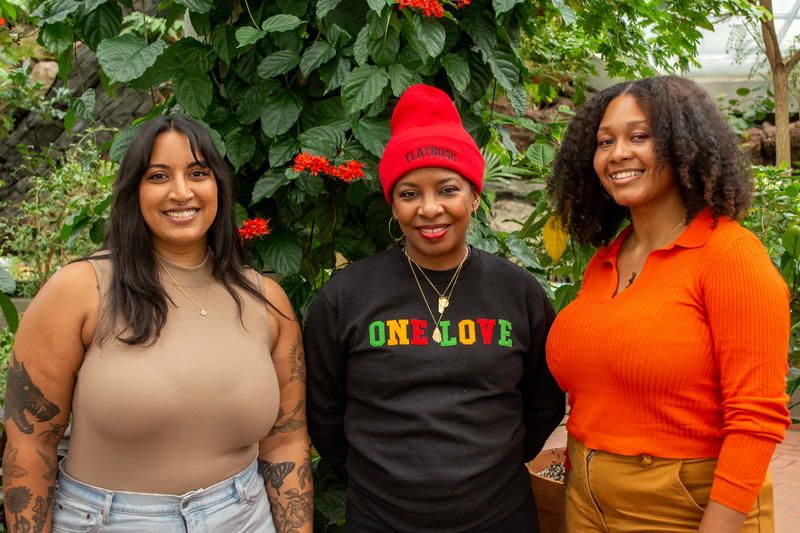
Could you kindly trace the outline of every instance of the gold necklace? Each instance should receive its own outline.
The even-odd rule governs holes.
[[[207,298],[211,281],[210,277],[206,285],[206,289],[203,301],[203,305],[198,305],[181,286],[174,275],[169,270],[160,257],[156,256],[160,264],[183,295],[198,309],[201,316],[205,317],[208,313],[205,307],[205,303]]]
[[[409,265],[420,293],[427,309],[435,326],[431,339],[439,345],[442,340],[441,332],[439,326],[443,316],[444,310],[449,304],[449,300],[454,292],[456,282],[464,263],[469,254],[469,247],[467,251],[458,266],[453,276],[442,294],[439,293],[418,265],[417,266],[432,286],[440,298],[439,311],[439,316],[437,320],[423,291],[414,267],[417,264],[406,254]],[[441,306],[441,298],[445,298],[447,305]],[[450,292],[447,295],[448,288]]]
[[[441,315],[449,305],[449,298],[447,295],[448,292],[455,283],[456,277],[453,277],[443,291],[439,292],[437,288],[426,274],[419,264],[418,264],[406,254],[407,257],[411,263],[418,268],[420,272],[437,295],[438,311]],[[470,253],[469,247],[467,247],[465,254],[461,261],[461,265],[466,260]],[[414,270],[412,266],[412,273]]]
[[[659,248],[671,240],[675,236],[677,235],[676,230],[683,227],[685,230],[685,221],[683,218],[677,225],[673,227],[667,235],[656,243],[653,247],[649,249],[646,255]],[[633,271],[624,288],[630,287],[637,277],[638,273],[639,272]],[[633,232],[631,236],[633,241],[632,246],[636,245],[636,234]]]

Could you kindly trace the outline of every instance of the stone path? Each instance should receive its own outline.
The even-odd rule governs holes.
[[[774,501],[776,513],[776,533],[793,533],[800,530],[800,480],[800,430],[789,430],[784,442],[778,446],[772,460],[770,470],[774,485]],[[566,429],[562,424],[551,436],[545,444],[545,448],[561,447],[566,445]]]

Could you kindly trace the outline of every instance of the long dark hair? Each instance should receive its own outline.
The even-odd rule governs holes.
[[[572,236],[579,242],[597,245],[605,244],[616,235],[622,222],[631,216],[628,208],[618,205],[605,194],[593,166],[597,130],[607,107],[612,100],[622,95],[633,96],[648,118],[655,141],[656,156],[659,162],[669,165],[675,172],[680,193],[687,209],[687,221],[691,219],[706,206],[710,206],[715,220],[724,215],[736,219],[745,215],[752,198],[752,183],[746,158],[738,147],[739,141],[721,115],[717,103],[700,86],[688,79],[672,76],[662,76],[617,84],[597,94],[579,109],[567,129],[548,184],[548,191],[558,214]]]
[[[207,242],[211,253],[212,275],[223,284],[235,301],[241,318],[242,302],[234,287],[240,288],[267,304],[269,303],[258,287],[243,275],[247,258],[238,234],[235,218],[233,177],[229,167],[219,153],[208,131],[200,124],[186,116],[175,115],[156,118],[144,124],[132,140],[122,160],[113,189],[110,223],[103,243],[113,266],[107,312],[111,320],[109,333],[117,334],[118,339],[130,345],[153,343],[166,322],[168,312],[167,295],[160,281],[150,233],[140,209],[139,200],[139,185],[149,163],[154,143],[159,134],[170,131],[179,132],[187,137],[194,157],[202,156],[216,178],[218,210],[207,235]],[[120,330],[115,326],[121,322],[124,327]]]

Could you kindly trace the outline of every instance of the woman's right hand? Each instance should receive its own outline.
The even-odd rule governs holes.
[[[51,528],[51,511],[58,468],[56,448],[68,424],[75,380],[86,350],[93,339],[99,305],[99,293],[93,267],[86,260],[63,267],[39,292],[22,318],[10,356],[5,406],[5,429],[8,439],[3,459],[3,485],[6,519],[9,531],[36,531],[49,532]]]

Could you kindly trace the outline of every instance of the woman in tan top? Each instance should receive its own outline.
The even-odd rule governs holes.
[[[162,116],[145,124],[133,139],[119,169],[104,252],[62,268],[40,291],[23,318],[12,353],[6,403],[7,446],[4,457],[6,517],[11,531],[191,532],[198,531],[263,532],[312,531],[312,485],[305,411],[305,365],[299,328],[285,293],[277,284],[245,267],[245,256],[235,225],[232,174],[205,129],[189,118]],[[69,456],[58,469],[56,447],[72,415],[73,426]]]

